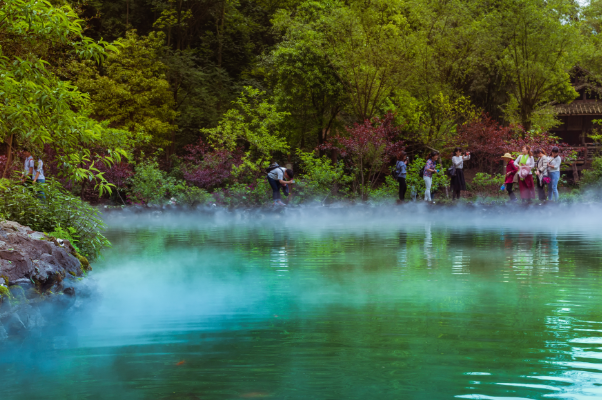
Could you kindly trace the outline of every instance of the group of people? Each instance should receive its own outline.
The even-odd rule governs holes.
[[[35,159],[31,152],[25,149],[22,154],[24,161],[24,169],[22,175],[21,180],[23,184],[35,184],[40,185],[45,183],[44,164],[41,158]],[[43,190],[41,187],[37,190],[38,198],[45,199],[45,195]]]
[[[558,147],[553,147],[549,157],[542,149],[537,149],[532,153],[530,146],[524,146],[519,156],[515,159],[508,153],[501,157],[506,163],[505,187],[511,201],[517,201],[516,196],[513,191],[514,183],[518,183],[521,199],[525,202],[529,202],[535,198],[535,187],[537,187],[538,197],[540,201],[550,200],[557,201],[559,197],[557,186],[559,181],[561,160]],[[448,173],[451,177],[450,185],[452,193],[452,200],[460,199],[461,191],[467,191],[464,173],[464,161],[470,160],[470,152],[463,152],[461,148],[454,148],[452,158],[452,166],[448,169]],[[440,172],[436,164],[440,156],[439,151],[432,151],[428,156],[425,167],[420,171],[425,183],[424,201],[432,202],[431,190],[433,175]],[[394,175],[399,184],[399,201],[403,203],[407,189],[407,181],[406,183],[408,155],[403,151],[398,154]],[[535,168],[536,180],[533,179],[533,172]],[[537,163],[533,158],[534,153],[537,158]]]
[[[529,202],[535,198],[535,188],[537,188],[538,200],[543,201],[547,200],[554,201],[558,201],[559,195],[557,187],[560,177],[560,172],[561,160],[558,147],[553,147],[550,156],[546,155],[542,149],[536,149],[533,152],[529,146],[524,146],[520,155],[515,159],[508,153],[501,157],[507,162],[506,171],[505,186],[511,201],[516,201],[517,199],[513,191],[514,183],[518,183],[522,202]],[[533,173],[534,168],[536,177],[534,182]],[[534,154],[538,158],[536,163],[534,159]],[[547,197],[546,194],[546,185],[547,187]]]

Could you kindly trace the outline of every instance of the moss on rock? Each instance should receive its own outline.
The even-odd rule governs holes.
[[[92,267],[91,267],[89,262],[86,257],[83,256],[78,253],[74,253],[74,255],[80,262],[82,271],[84,272],[88,272],[92,270]]]

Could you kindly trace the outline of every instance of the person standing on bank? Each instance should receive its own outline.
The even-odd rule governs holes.
[[[523,202],[529,202],[535,198],[534,184],[532,174],[532,170],[534,166],[534,161],[530,146],[523,146],[521,155],[519,155],[515,162],[519,169],[518,173],[519,175],[519,183],[520,195]]]
[[[403,202],[404,200],[407,188],[406,179],[406,174],[408,159],[407,155],[403,150],[397,155],[397,159],[395,173],[395,177],[399,184],[399,202]]]
[[[25,159],[24,162],[24,168],[21,181],[23,183],[32,179],[34,172],[34,158],[28,150],[24,150],[22,154]]]
[[[436,166],[436,162],[439,156],[439,151],[432,151],[428,157],[426,164],[424,168],[423,178],[425,182],[426,189],[425,190],[425,201],[432,202],[431,197],[432,175],[437,173]]]
[[[561,158],[559,155],[559,149],[555,145],[552,149],[552,153],[548,163],[548,171],[550,179],[550,183],[548,185],[548,199],[552,201],[559,201],[559,195],[557,187],[559,181],[560,175]]]
[[[40,199],[45,200],[45,194],[42,187],[45,183],[45,177],[43,168],[44,164],[40,157],[34,165],[34,171],[35,171],[33,179],[33,183],[39,186],[37,190],[38,196],[36,196]]]
[[[513,191],[513,185],[515,176],[519,169],[514,163],[514,160],[510,153],[506,153],[501,158],[507,162],[506,166],[505,185],[508,194],[511,201],[517,201],[516,196]]]
[[[289,194],[289,189],[288,184],[294,183],[293,179],[294,175],[293,171],[279,166],[276,162],[267,169],[267,179],[273,191],[273,200],[275,205],[286,206],[281,200],[280,190],[282,189],[283,194],[288,198]]]
[[[460,199],[460,195],[462,190],[467,190],[464,176],[463,171],[463,162],[469,160],[470,160],[470,154],[468,151],[464,157],[460,148],[456,147],[454,150],[454,154],[452,157],[452,163],[455,170],[455,174],[451,178],[452,200],[456,199]]]
[[[548,175],[548,165],[549,159],[541,149],[538,149],[534,151],[538,158],[536,165],[537,185],[537,189],[539,201],[545,201],[547,197],[545,187]]]

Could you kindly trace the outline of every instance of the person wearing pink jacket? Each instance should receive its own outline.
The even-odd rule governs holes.
[[[516,201],[516,196],[513,191],[513,184],[514,178],[519,169],[514,163],[513,157],[508,153],[501,157],[507,162],[506,167],[505,186],[511,201]]]

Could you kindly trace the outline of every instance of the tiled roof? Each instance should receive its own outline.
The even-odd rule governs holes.
[[[560,115],[602,115],[602,101],[593,100],[589,100],[585,101],[576,100],[569,104],[564,104],[556,105],[555,108],[556,112]]]

